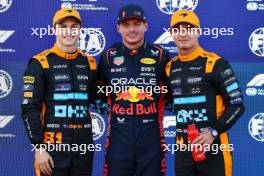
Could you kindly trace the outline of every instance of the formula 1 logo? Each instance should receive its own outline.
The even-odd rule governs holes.
[[[161,12],[171,15],[172,14],[176,11],[180,9],[185,9],[193,11],[197,6],[198,4],[198,0],[156,0],[156,3]]]
[[[0,70],[0,98],[3,98],[7,96],[11,91],[13,86],[13,82],[11,77],[8,73],[3,70]]]
[[[258,74],[260,75],[256,75],[247,85],[248,86],[255,86],[259,87],[263,85],[264,85],[264,74]]]
[[[0,0],[0,13],[7,11],[11,6],[12,4],[12,0]]]
[[[162,33],[160,37],[157,38],[154,42],[154,44],[160,45],[163,48],[167,50],[171,53],[175,54],[179,51],[177,51],[177,47],[175,46],[173,38],[170,31],[170,28],[163,28],[164,32]]]
[[[2,31],[1,29],[0,34],[0,44],[1,44],[5,43],[8,38],[10,38],[10,36],[16,31]]]
[[[249,122],[248,128],[249,130],[250,135],[257,141],[264,142],[264,113],[259,113],[255,115],[254,115]]]
[[[3,46],[1,46],[3,44],[12,36],[15,31],[13,30],[0,30],[0,48],[0,52],[8,52],[12,53],[10,52],[15,52],[15,50],[11,48],[3,48]]]
[[[92,123],[93,139],[96,140],[97,140],[101,138],[105,131],[105,122],[102,116],[101,116],[97,113],[91,112]]]
[[[15,116],[0,116],[0,128],[4,128]]]
[[[106,45],[106,39],[100,28],[82,28],[78,45],[81,50],[85,52],[89,55],[92,56],[96,56],[100,54],[104,49]]]
[[[156,44],[169,44],[170,42],[174,42],[170,32],[166,31],[153,43]]]
[[[259,74],[255,76],[247,85],[248,88],[246,90],[246,94],[249,96],[264,95],[264,87],[262,87],[264,84],[264,74]]]
[[[249,46],[252,52],[256,55],[262,57],[264,57],[264,28],[259,28],[252,32],[252,33],[249,39]]]

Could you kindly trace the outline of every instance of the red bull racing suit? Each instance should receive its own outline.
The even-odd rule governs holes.
[[[93,93],[93,84],[96,71],[96,61],[91,57],[83,53],[79,49],[74,53],[70,54],[62,52],[55,44],[54,47],[43,52],[33,57],[29,62],[23,77],[24,83],[22,110],[22,115],[31,143],[35,145],[40,144],[68,144],[81,145],[79,144],[93,145],[91,119],[89,112],[89,105],[91,101]],[[91,175],[93,155],[93,151],[87,151],[82,155],[80,150],[74,150],[78,152],[56,151],[48,151],[54,160],[55,166],[52,174],[57,176],[70,174],[71,175]],[[35,167],[37,175],[41,174],[35,162]]]
[[[163,81],[165,77],[165,66],[169,59],[169,54],[160,47],[144,43],[141,47],[135,50],[129,50],[122,44],[116,44],[103,53],[98,66],[99,79],[102,86],[107,86],[116,90],[108,90],[109,117],[108,122],[108,135],[106,141],[106,151],[104,171],[104,175],[116,176],[141,175],[150,176],[148,175],[157,176],[164,175],[165,171],[165,154],[163,150],[163,144],[165,143],[162,123],[164,108],[164,95],[167,91],[165,86],[163,86]]]
[[[219,148],[221,144],[227,148],[221,152],[218,147],[217,153],[211,150],[206,153],[206,159],[201,162],[194,162],[191,151],[185,150],[177,150],[175,157],[175,164],[177,176],[231,176],[232,174],[232,160],[231,151],[233,147],[229,144],[227,131],[239,118],[243,114],[244,110],[242,94],[238,84],[238,81],[232,69],[226,60],[213,53],[205,51],[200,47],[188,56],[179,56],[172,59],[166,66],[166,74],[168,78],[169,90],[169,97],[172,97],[171,102],[173,109],[176,114],[176,144],[188,144],[189,142],[187,134],[187,126],[190,121],[195,124],[201,133],[208,130],[215,129],[219,135],[215,137],[213,145],[216,144]]]

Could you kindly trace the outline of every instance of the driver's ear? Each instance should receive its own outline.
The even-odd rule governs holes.
[[[198,39],[202,34],[202,28],[198,28]]]
[[[120,26],[121,25],[117,24],[117,30],[120,34]]]
[[[147,31],[149,27],[148,22],[146,22],[144,23],[145,27],[145,33]]]

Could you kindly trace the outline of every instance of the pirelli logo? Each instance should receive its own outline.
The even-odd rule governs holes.
[[[28,83],[33,84],[35,81],[35,77],[27,76],[25,76],[23,77],[24,83]]]

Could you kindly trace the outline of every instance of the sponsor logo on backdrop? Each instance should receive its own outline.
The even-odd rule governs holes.
[[[0,0],[0,13],[2,13],[6,11],[10,8],[12,4],[12,0]]]
[[[94,11],[106,11],[110,9],[107,7],[98,5],[98,2],[101,0],[86,0],[85,2],[81,3],[77,0],[61,0],[62,4],[61,2],[61,8],[73,8],[77,10],[81,10]]]
[[[250,119],[248,127],[250,135],[253,136],[251,137],[257,141],[264,142],[264,113],[259,113],[255,115]]]
[[[164,31],[160,37],[155,40],[157,41],[154,41],[154,44],[156,44],[167,50],[171,53],[175,54],[178,53],[177,47],[176,47],[171,34],[170,32],[170,28],[166,29],[168,28],[163,28]]]
[[[0,129],[3,129],[8,126],[15,116],[10,116],[12,115],[8,116],[4,116],[0,115]],[[15,136],[14,134],[6,133],[0,133],[0,138],[8,138],[15,137]]]
[[[163,120],[163,124],[165,137],[170,137],[175,138],[176,136],[176,116],[164,116]]]
[[[259,28],[252,32],[251,36],[250,34],[249,42],[249,46],[252,52],[256,55],[262,57],[264,57],[264,28]]]
[[[100,54],[104,49],[106,45],[106,39],[100,28],[82,28],[82,31],[80,35],[80,39],[78,44],[80,49],[85,52],[89,55],[92,56],[96,56]]]
[[[248,88],[246,90],[246,94],[249,96],[251,96],[264,95],[264,74],[259,74],[255,76],[247,85]]]
[[[105,131],[105,122],[102,116],[97,113],[91,112],[92,123],[93,139],[96,140],[100,139],[103,135]]]
[[[15,51],[14,49],[10,49],[2,48],[2,45],[12,36],[15,31],[13,30],[0,30],[0,52],[15,52]]]
[[[2,128],[6,127],[15,116],[0,116],[0,128]]]
[[[11,77],[6,71],[2,70],[0,70],[0,98],[3,98],[7,96],[11,91],[13,86],[13,82]]]
[[[161,12],[165,13],[166,14],[172,14],[176,11],[180,9],[194,10],[197,6],[198,4],[198,0],[156,0],[156,3]]]
[[[174,35],[188,34],[191,35],[196,34],[196,31],[195,33],[191,31],[185,31],[177,28],[173,28],[171,31],[171,28],[163,28],[163,32],[154,42],[154,44],[160,45],[163,48],[167,50],[171,53],[176,54],[178,53],[177,47],[175,45],[173,38]],[[200,34],[203,36],[210,37],[213,39],[217,39],[220,37],[225,37],[233,36],[235,33],[234,28],[230,27],[226,28],[227,27],[215,28],[217,27],[213,28],[203,27]]]
[[[247,10],[252,11],[260,10],[264,10],[264,1],[262,0],[247,0],[247,2],[246,6]]]

